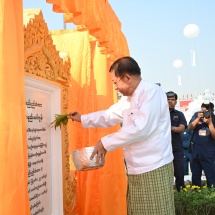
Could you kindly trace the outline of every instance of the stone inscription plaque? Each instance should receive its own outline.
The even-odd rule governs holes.
[[[30,205],[31,215],[47,215],[51,214],[51,181],[50,146],[50,125],[49,127],[50,119],[50,96],[48,93],[26,89],[26,120],[28,156],[28,190]]]

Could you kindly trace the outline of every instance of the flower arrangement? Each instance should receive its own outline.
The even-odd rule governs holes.
[[[202,186],[202,188],[201,188],[197,186],[186,185],[186,187],[181,189],[180,193],[174,190],[174,194],[175,204],[176,215],[214,215],[215,213],[215,188],[213,187],[209,188],[206,186]]]

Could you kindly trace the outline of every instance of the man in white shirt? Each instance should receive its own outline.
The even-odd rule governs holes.
[[[142,80],[141,75],[141,71],[136,61],[130,57],[124,57],[115,61],[112,65],[110,69],[111,78],[116,90],[123,95],[121,100],[106,110],[83,115],[77,112],[71,112],[69,118],[76,121],[81,122],[83,127],[107,127],[122,123],[121,130],[101,138],[98,142],[93,153],[92,152],[91,159],[97,154],[97,162],[104,157],[108,151],[112,151],[122,146],[127,170],[128,183],[127,198],[128,215],[146,214],[155,215],[175,215],[173,189],[173,166],[172,162],[173,158],[171,140],[170,119],[168,105],[165,92],[157,85]]]

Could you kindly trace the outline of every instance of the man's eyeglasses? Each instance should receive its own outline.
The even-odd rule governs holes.
[[[121,80],[121,78],[125,75],[121,75],[123,76],[120,76],[118,81],[113,82],[114,85],[117,86],[118,86],[118,84]]]

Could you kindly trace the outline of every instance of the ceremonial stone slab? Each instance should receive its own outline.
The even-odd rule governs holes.
[[[27,149],[28,147],[28,190],[30,205],[31,215],[63,215],[62,167],[61,132],[50,128],[50,123],[53,119],[55,113],[60,113],[60,89],[56,86],[33,78],[25,77],[25,93],[26,115]]]

